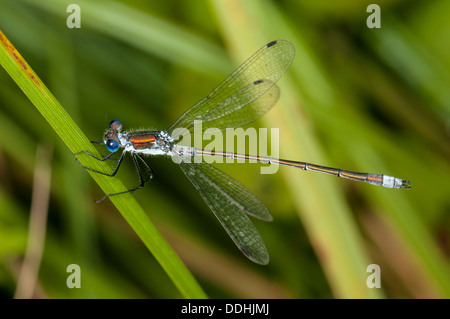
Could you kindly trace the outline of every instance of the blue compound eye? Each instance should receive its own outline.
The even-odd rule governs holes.
[[[122,127],[122,123],[120,121],[116,120],[112,120],[109,125],[109,127],[115,130],[120,131]]]
[[[106,143],[106,145],[107,149],[111,152],[116,152],[118,150],[119,146],[118,142],[117,142],[114,140],[108,140]]]

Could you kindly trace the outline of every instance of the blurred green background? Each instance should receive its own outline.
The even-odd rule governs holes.
[[[126,128],[166,129],[183,111],[205,96],[237,66],[267,42],[277,39],[289,40],[297,47],[294,63],[279,84],[282,96],[272,111],[251,126],[280,128],[280,157],[364,172],[381,173],[411,180],[412,190],[392,190],[281,166],[276,175],[260,175],[258,164],[223,164],[218,166],[250,189],[268,207],[275,219],[271,224],[254,220],[272,258],[268,266],[256,266],[241,254],[179,168],[169,158],[148,158],[156,174],[152,182],[133,194],[210,298],[450,298],[450,200],[448,183],[450,179],[450,42],[449,1],[377,1],[381,9],[381,29],[369,29],[366,24],[368,1],[233,0],[149,1],[76,1],[81,9],[81,29],[69,29],[66,25],[68,0],[0,0],[0,28],[88,137],[99,141],[110,120],[119,118]],[[109,200],[94,205],[104,194],[83,169],[76,164],[71,153],[6,72],[0,71],[0,297],[73,298],[179,298],[183,296]],[[51,178],[48,214],[31,220],[37,235],[27,247],[33,193],[46,211],[45,180]],[[76,264],[81,266],[82,289],[67,289],[67,265]],[[369,264],[379,264],[381,271],[381,289],[369,289],[366,284]],[[124,165],[120,176],[130,187],[137,183],[131,165]],[[30,255],[28,273],[21,268],[26,254]],[[40,246],[44,253],[39,261]]]

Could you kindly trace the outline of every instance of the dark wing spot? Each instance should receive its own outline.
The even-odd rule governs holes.
[[[265,46],[270,47],[276,44],[278,41],[273,41],[269,43]]]
[[[264,82],[264,80],[256,80],[258,81],[254,81],[253,84],[256,85],[260,84]]]

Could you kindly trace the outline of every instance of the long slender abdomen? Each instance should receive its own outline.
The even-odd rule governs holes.
[[[334,168],[303,162],[286,160],[268,157],[264,157],[230,152],[226,152],[207,150],[188,147],[180,147],[179,150],[182,154],[188,154],[191,156],[207,155],[224,157],[228,158],[239,159],[253,160],[268,164],[274,164],[295,167],[305,170],[324,173],[356,181],[365,182],[373,185],[391,188],[404,188],[408,189],[411,188],[411,183],[407,180],[402,179],[391,176],[380,174],[363,173]]]

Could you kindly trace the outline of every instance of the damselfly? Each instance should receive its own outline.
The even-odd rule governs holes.
[[[132,192],[143,187],[153,176],[152,170],[141,155],[159,155],[180,156],[184,160],[179,164],[182,171],[198,191],[237,246],[250,260],[260,264],[268,264],[269,255],[261,237],[247,214],[265,221],[271,221],[272,217],[268,210],[257,197],[237,181],[201,159],[200,162],[192,160],[197,156],[219,156],[227,158],[254,160],[258,162],[296,167],[305,170],[320,172],[357,181],[390,188],[411,188],[410,181],[386,175],[355,172],[296,161],[227,152],[214,151],[177,144],[179,139],[185,134],[190,134],[201,125],[201,130],[212,128],[222,131],[228,128],[236,128],[256,120],[270,110],[279,98],[279,89],[276,83],[287,70],[294,58],[294,47],[290,42],[282,40],[270,42],[259,50],[231,74],[206,97],[189,109],[166,131],[145,131],[123,132],[121,121],[112,120],[102,142],[110,153],[103,158],[99,158],[86,151],[82,151],[75,154],[85,153],[100,161],[113,160],[117,162],[112,173],[102,172],[80,165],[89,170],[108,176],[115,176],[126,153],[130,153],[140,179],[139,186],[123,192],[105,195],[100,201],[109,196]],[[121,148],[123,149],[118,160],[111,156]]]

